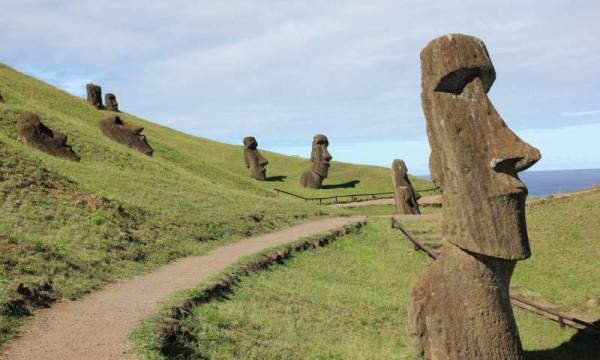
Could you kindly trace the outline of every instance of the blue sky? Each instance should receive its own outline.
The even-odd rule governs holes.
[[[1,44],[0,61],[82,97],[87,82],[99,83],[105,92],[116,93],[121,109],[192,134],[239,145],[246,135],[256,135],[261,148],[308,157],[313,134],[328,134],[334,159],[388,166],[395,157],[405,159],[411,173],[428,174],[428,148],[420,102],[419,51],[433,38],[447,33],[460,32],[483,38],[497,71],[497,80],[488,95],[505,120],[520,136],[542,150],[543,160],[532,169],[600,168],[600,40],[600,2],[596,1],[280,1],[104,1],[0,1]]]

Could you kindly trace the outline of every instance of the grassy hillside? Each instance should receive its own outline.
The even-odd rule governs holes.
[[[302,190],[297,184],[300,173],[310,165],[306,160],[263,152],[270,161],[268,176],[287,176],[284,182],[259,182],[249,179],[244,164],[241,146],[233,146],[191,136],[123,113],[124,121],[146,127],[144,132],[154,150],[154,157],[149,157],[106,139],[98,128],[98,120],[107,113],[88,105],[85,101],[0,64],[0,91],[6,103],[0,105],[0,342],[11,334],[20,318],[36,306],[45,306],[57,299],[78,297],[112,279],[137,273],[184,255],[199,254],[220,243],[300,222],[305,218],[343,212],[336,209],[307,205],[293,198],[277,197],[271,189],[277,187],[306,194],[390,191],[390,172],[383,168],[333,163],[329,182],[333,184],[361,180],[355,189]],[[69,135],[69,143],[82,158],[80,163],[61,160],[24,146],[16,139],[15,122],[23,111],[37,112],[46,126]],[[17,293],[14,289],[22,282],[26,288]]]
[[[233,293],[219,300],[195,307],[184,319],[180,333],[185,336],[178,339],[181,350],[199,358],[228,359],[414,359],[406,343],[406,314],[409,288],[418,273],[432,263],[425,254],[416,252],[398,231],[390,228],[388,219],[372,217],[361,233],[350,235],[325,248],[309,253],[298,254],[285,264],[248,276],[235,287]],[[534,257],[519,263],[513,281],[513,290],[527,297],[544,299],[555,303],[563,311],[574,311],[592,316],[600,316],[598,280],[600,276],[598,265],[600,234],[600,188],[592,193],[568,198],[549,200],[528,209],[528,223]],[[515,313],[527,359],[597,359],[600,352],[600,338],[566,328],[562,329],[555,323],[516,308]],[[155,342],[158,325],[148,322],[135,333],[135,341],[143,343],[146,358],[159,359],[163,358]],[[436,221],[405,222],[418,237],[432,243],[439,238],[439,225]]]

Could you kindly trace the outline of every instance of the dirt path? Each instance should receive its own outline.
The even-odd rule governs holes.
[[[138,322],[157,311],[159,303],[165,300],[173,292],[194,287],[201,281],[219,272],[240,258],[274,246],[293,241],[301,238],[335,229],[360,221],[364,221],[365,217],[350,217],[318,220],[268,234],[244,239],[238,242],[217,248],[203,256],[184,258],[159,268],[147,274],[116,282],[80,300],[55,304],[52,308],[39,311],[23,328],[19,337],[1,349],[0,359],[38,360],[43,359],[60,360],[93,359],[135,359],[135,356],[126,353],[127,339],[128,335]]]

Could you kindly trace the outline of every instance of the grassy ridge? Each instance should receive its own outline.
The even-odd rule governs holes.
[[[124,121],[145,127],[144,133],[155,150],[152,158],[113,142],[103,136],[97,126],[98,120],[107,113],[88,105],[85,101],[0,64],[0,91],[6,102],[0,108],[0,343],[11,335],[20,318],[34,306],[44,306],[57,299],[79,297],[109,280],[141,272],[180,256],[202,253],[220,243],[297,223],[308,217],[343,213],[343,210],[320,207],[285,197],[278,198],[271,189],[278,187],[307,194],[390,191],[390,176],[387,169],[338,163],[333,163],[329,180],[333,184],[359,179],[361,183],[354,189],[304,190],[297,184],[299,175],[310,163],[306,160],[265,152],[270,161],[269,176],[287,176],[285,182],[259,182],[249,179],[243,161],[242,148],[184,134],[125,113],[121,114]],[[24,111],[34,111],[49,128],[69,134],[69,143],[82,158],[80,163],[65,161],[26,147],[16,140],[16,118]],[[28,288],[21,294],[14,292],[20,282]]]

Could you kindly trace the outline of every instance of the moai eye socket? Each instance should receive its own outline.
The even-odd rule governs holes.
[[[438,83],[434,91],[439,92],[444,92],[451,93],[457,95],[461,94],[466,86],[475,79],[481,75],[481,68],[463,68],[458,70],[451,72],[442,78]]]

